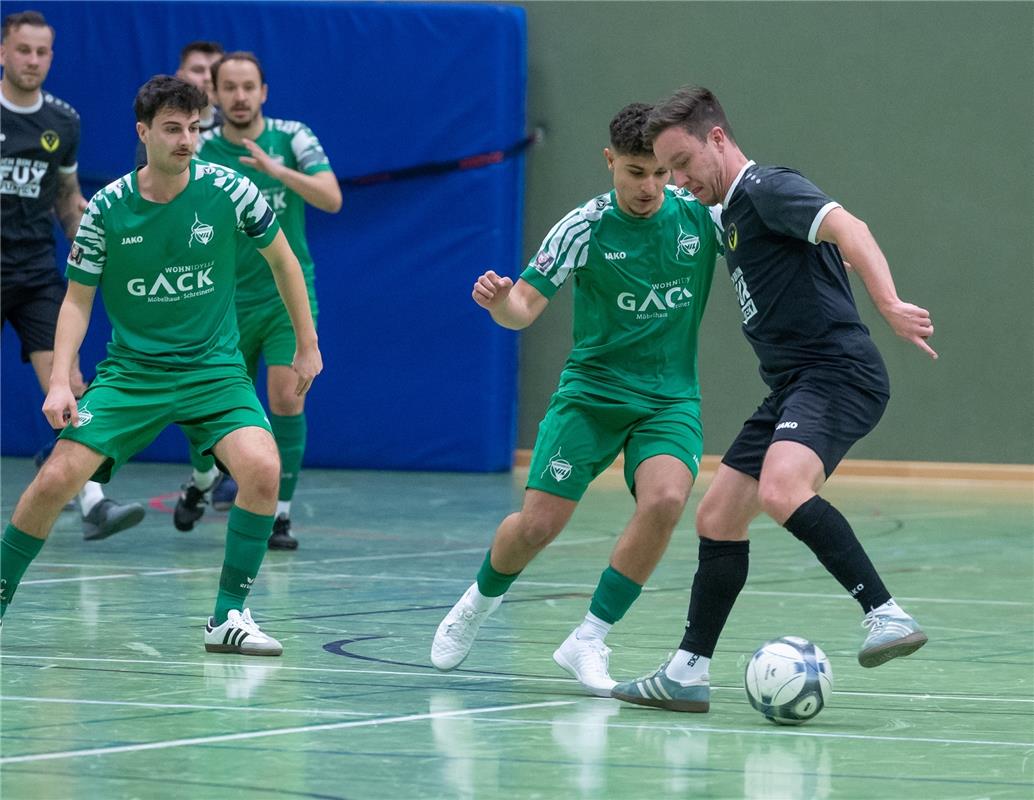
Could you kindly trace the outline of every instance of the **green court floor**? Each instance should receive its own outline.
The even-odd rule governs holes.
[[[824,798],[1023,798],[1034,798],[1034,487],[1022,484],[835,479],[824,494],[850,518],[892,592],[922,622],[931,642],[913,656],[867,671],[856,665],[855,652],[864,635],[859,610],[797,540],[765,518],[752,528],[752,573],[712,661],[712,709],[707,715],[671,713],[584,696],[550,656],[581,616],[632,504],[618,475],[605,475],[591,488],[568,530],[525,571],[459,671],[442,675],[428,664],[430,641],[441,617],[473,579],[497,522],[519,502],[523,476],[308,471],[294,501],[298,552],[270,552],[250,599],[253,615],[286,646],[283,658],[263,659],[205,653],[201,635],[218,580],[226,515],[210,512],[192,533],[174,531],[170,511],[184,467],[133,463],[110,486],[112,496],[151,504],[143,525],[103,541],[82,542],[77,514],[66,512],[24,581],[3,623],[0,657],[0,795],[6,800],[145,798],[753,798],[760,800]],[[693,511],[704,487],[701,481],[669,551],[645,593],[609,637],[612,673],[618,680],[653,670],[679,642],[696,558]],[[824,648],[833,663],[835,696],[820,716],[800,728],[774,727],[748,705],[741,683],[746,658],[765,640],[787,633],[807,637]],[[32,473],[28,460],[2,461],[4,523]]]

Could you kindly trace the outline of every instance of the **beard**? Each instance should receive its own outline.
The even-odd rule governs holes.
[[[249,115],[246,119],[239,121],[235,119],[228,114],[224,114],[224,124],[239,130],[245,130],[251,126],[258,116],[257,111]]]

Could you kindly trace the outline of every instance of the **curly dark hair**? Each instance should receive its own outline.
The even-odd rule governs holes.
[[[646,126],[653,106],[641,103],[631,103],[623,108],[615,115],[610,124],[610,143],[613,150],[618,154],[631,156],[650,156],[654,154],[651,142],[646,135]]]
[[[682,86],[671,97],[653,108],[646,129],[646,135],[651,142],[663,131],[672,127],[679,127],[697,139],[703,141],[711,130],[716,127],[722,128],[729,139],[735,143],[735,138],[723,109],[714,94],[708,89],[697,86]]]
[[[166,108],[184,112],[188,114],[205,109],[209,103],[206,93],[184,81],[169,75],[158,75],[153,77],[140,87],[134,102],[134,110],[137,121],[141,122],[150,127],[157,113]]]

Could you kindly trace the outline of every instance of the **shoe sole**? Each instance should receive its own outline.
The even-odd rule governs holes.
[[[927,643],[928,638],[924,632],[916,632],[890,643],[859,654],[858,661],[863,668],[871,668],[879,666],[893,659],[910,655]]]
[[[295,539],[288,543],[284,543],[274,542],[272,539],[267,542],[268,549],[275,550],[290,550],[292,551],[298,549],[298,541]]]
[[[709,701],[682,701],[674,699],[670,700],[658,700],[638,695],[632,695],[612,691],[611,696],[616,699],[633,704],[658,708],[674,711],[693,713],[707,713],[709,709]]]
[[[573,667],[564,657],[559,649],[552,654],[554,662],[577,681],[581,687],[593,696],[609,698],[612,697],[612,688],[617,685],[616,680],[611,687],[594,687],[589,685],[582,681]]]
[[[205,643],[205,648],[207,652],[222,653],[234,653],[243,655],[258,656],[279,656],[283,653],[282,648],[277,651],[268,651],[246,650],[235,646],[229,645],[213,644]]]
[[[98,529],[88,534],[84,533],[84,540],[89,541],[100,540],[127,529],[135,526],[141,522],[145,515],[145,508],[139,507],[130,511],[121,517],[115,520],[113,524],[106,528]]]
[[[174,527],[181,532],[186,532],[192,530],[197,522],[203,517],[203,512],[187,522],[177,518],[174,513]]]

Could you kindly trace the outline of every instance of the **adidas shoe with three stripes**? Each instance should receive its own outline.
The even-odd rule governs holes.
[[[238,653],[245,655],[270,656],[279,656],[283,653],[282,643],[262,632],[252,618],[248,608],[242,611],[230,610],[226,621],[218,626],[214,626],[214,619],[210,617],[206,625],[205,636],[205,648],[207,652]]]
[[[676,711],[702,713],[708,712],[710,691],[708,680],[695,681],[688,684],[683,684],[668,677],[665,672],[668,662],[664,662],[652,675],[617,684],[611,691],[611,696],[622,701]]]

